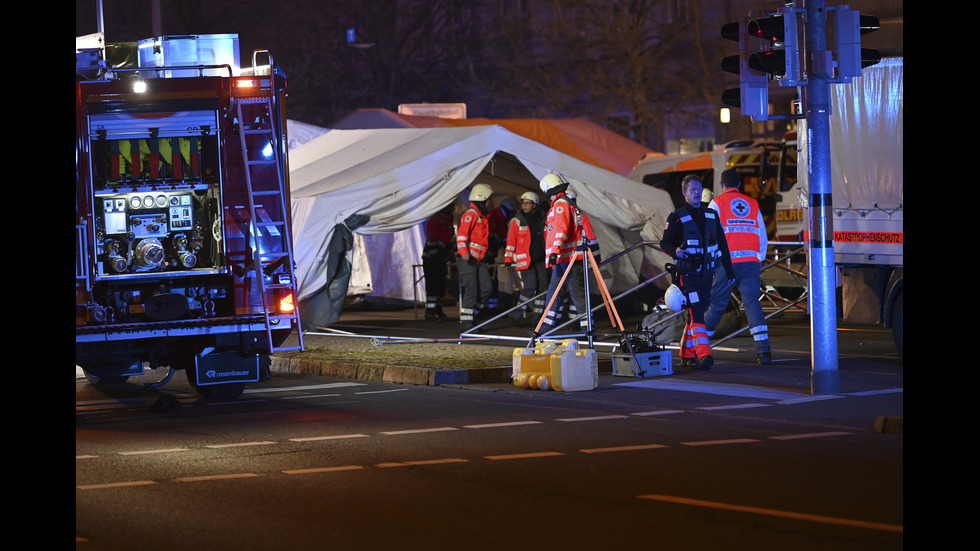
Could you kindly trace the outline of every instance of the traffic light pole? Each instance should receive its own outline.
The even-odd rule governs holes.
[[[809,211],[809,273],[811,322],[811,347],[812,353],[811,394],[838,394],[840,389],[836,313],[836,270],[834,259],[832,216],[832,192],[830,140],[830,113],[831,107],[830,80],[824,75],[818,75],[810,72],[806,87],[806,123],[808,153]],[[806,0],[805,52],[823,52],[827,50],[827,13],[824,0]]]
[[[881,61],[878,50],[861,48],[861,35],[879,29],[878,17],[863,14],[844,5],[827,8],[824,0],[794,0],[793,5],[742,17],[738,21],[724,24],[721,30],[721,37],[739,42],[739,55],[722,58],[721,66],[723,71],[739,75],[740,88],[723,91],[722,102],[740,108],[743,114],[758,122],[780,118],[806,119],[806,131],[800,141],[806,151],[809,198],[808,260],[812,358],[811,389],[813,394],[838,394],[840,387],[838,365],[836,287],[836,272],[833,236],[830,124],[831,108],[831,85],[850,82],[852,78],[860,77],[863,68]],[[782,116],[769,114],[767,85],[778,80],[779,86],[798,86],[805,99],[805,114]],[[833,45],[828,45],[828,11],[833,13]],[[799,17],[801,13],[805,16],[803,50],[799,40]],[[805,4],[805,8],[796,7],[797,3]]]

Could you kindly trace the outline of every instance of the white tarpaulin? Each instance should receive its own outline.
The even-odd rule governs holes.
[[[485,181],[495,188],[494,204],[528,190],[538,191],[538,180],[549,172],[560,172],[578,194],[578,204],[594,222],[605,259],[640,241],[659,241],[672,204],[666,192],[639,183],[494,125],[451,128],[406,128],[359,130],[331,130],[290,151],[290,180],[297,277],[301,301],[309,299],[329,286],[337,259],[330,259],[338,250],[331,246],[336,228],[356,216],[358,225],[349,229],[360,235],[387,235],[418,226],[476,182]],[[661,272],[665,256],[647,246],[603,267],[603,276],[615,294]],[[367,255],[379,258],[403,280],[413,281],[412,265],[421,263],[421,238],[412,243],[390,241],[384,246],[373,245]],[[521,165],[520,170],[508,169],[514,159]],[[408,298],[412,298],[412,285],[408,286]],[[325,319],[321,312],[313,318]]]

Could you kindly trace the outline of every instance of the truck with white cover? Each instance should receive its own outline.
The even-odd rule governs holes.
[[[835,260],[841,279],[841,303],[843,320],[849,322],[879,324],[892,328],[898,353],[903,356],[903,58],[886,58],[879,63],[863,69],[862,75],[849,83],[831,86],[830,134],[832,187],[832,220]],[[784,213],[797,212],[797,216],[779,216],[779,234],[801,235],[806,240],[809,226],[808,144],[805,120],[801,121],[799,131],[799,178],[794,190],[784,193],[776,212]]]

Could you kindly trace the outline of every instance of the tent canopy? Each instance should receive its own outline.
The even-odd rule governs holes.
[[[395,233],[421,224],[446,205],[456,200],[472,183],[489,183],[495,190],[494,203],[529,190],[540,192],[537,181],[549,172],[560,172],[578,194],[578,204],[593,221],[606,259],[640,241],[659,241],[672,204],[668,195],[661,190],[635,182],[619,174],[510,131],[498,125],[449,127],[331,130],[290,151],[290,180],[297,275],[301,301],[310,299],[331,285],[336,249],[331,246],[335,229],[357,216],[357,226],[346,229],[364,235]],[[602,268],[612,290],[623,289],[662,271],[665,255],[649,248],[641,248]],[[378,251],[410,278],[412,264],[419,264],[421,242],[416,250],[403,246]],[[322,312],[312,317],[325,320]]]
[[[473,126],[500,126],[513,133],[532,140],[580,160],[626,177],[644,156],[653,151],[584,118],[554,119],[451,119],[436,117],[398,114],[384,109],[359,109],[334,125],[334,129],[422,128],[468,127]]]

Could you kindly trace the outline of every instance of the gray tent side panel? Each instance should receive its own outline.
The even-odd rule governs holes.
[[[352,266],[347,254],[353,246],[353,234],[344,224],[338,224],[332,233],[331,239],[325,255],[327,270],[327,285],[314,294],[301,301],[300,306],[302,329],[307,330],[328,327],[339,320],[346,297],[352,270]]]

